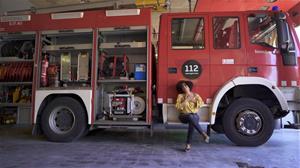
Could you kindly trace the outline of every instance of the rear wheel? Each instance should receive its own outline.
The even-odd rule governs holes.
[[[224,131],[227,137],[234,143],[241,146],[257,146],[265,143],[271,136],[273,132],[274,128],[274,121],[273,116],[270,110],[266,105],[259,101],[255,99],[249,98],[242,98],[236,100],[229,106],[224,114],[223,119]]]
[[[55,99],[48,104],[45,109],[42,115],[41,121],[42,129],[48,140],[58,142],[67,142],[75,140],[82,136],[86,132],[87,128],[87,120],[84,108],[82,106],[78,101],[72,98],[68,97],[61,97]]]

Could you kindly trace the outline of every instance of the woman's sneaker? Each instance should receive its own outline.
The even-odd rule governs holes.
[[[206,139],[204,139],[206,143],[209,143],[209,139],[210,139],[208,135],[207,137],[204,138]]]
[[[190,151],[191,147],[191,144],[186,144],[184,151],[186,152]]]
[[[209,139],[210,139],[208,135],[205,133],[203,133],[203,137],[205,142],[208,143],[209,143]]]

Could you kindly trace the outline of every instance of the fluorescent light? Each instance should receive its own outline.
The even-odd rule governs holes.
[[[5,22],[18,21],[30,21],[31,19],[31,15],[18,15],[16,16],[1,16],[0,19],[1,22]]]
[[[76,19],[83,18],[84,16],[84,12],[70,12],[66,13],[57,13],[51,14],[51,16],[52,20],[67,19]]]
[[[264,0],[269,3],[273,3],[277,1],[278,0]]]
[[[106,10],[106,16],[127,16],[136,15],[140,15],[140,9],[123,9],[121,10]]]

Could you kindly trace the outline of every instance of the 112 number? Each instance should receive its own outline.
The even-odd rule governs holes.
[[[185,65],[185,72],[198,72],[199,70],[199,69],[198,65]]]

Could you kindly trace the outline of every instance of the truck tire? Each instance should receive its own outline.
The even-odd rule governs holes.
[[[41,121],[42,129],[44,133],[49,141],[60,142],[69,142],[75,140],[79,138],[86,132],[87,128],[87,120],[86,113],[84,109],[80,103],[76,100],[72,98],[68,97],[59,97],[50,102],[46,107],[42,114]]]
[[[259,101],[255,99],[249,98],[241,98],[232,102],[227,109],[224,114],[223,119],[223,123],[225,135],[235,144],[241,146],[258,146],[264,144],[271,136],[273,132],[274,128],[274,121],[273,116],[270,110],[266,105]]]

